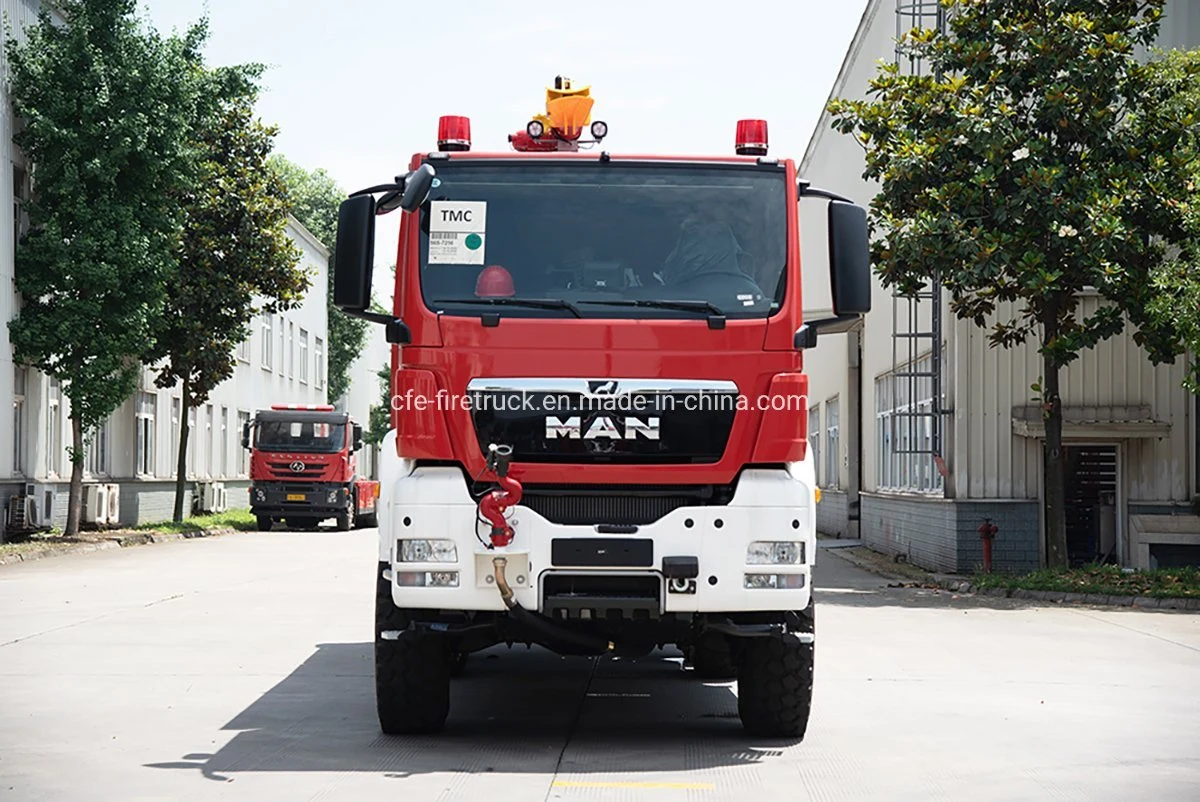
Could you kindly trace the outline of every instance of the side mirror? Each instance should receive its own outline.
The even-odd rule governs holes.
[[[334,305],[350,313],[364,311],[370,306],[374,253],[375,218],[375,199],[370,195],[359,195],[343,201],[339,209],[334,270]]]
[[[870,244],[866,210],[852,203],[835,200],[830,202],[828,217],[830,273],[833,307],[836,316],[860,316],[869,313],[871,305]]]
[[[403,193],[401,197],[400,207],[405,211],[412,212],[419,208],[428,198],[433,185],[433,181],[436,175],[434,168],[428,164],[423,164],[406,177]]]
[[[355,452],[359,451],[363,446],[363,429],[361,424],[355,423],[353,426],[353,446],[352,450]]]
[[[251,424],[247,423],[243,425],[242,440],[242,446],[245,450],[250,448],[250,440]]]

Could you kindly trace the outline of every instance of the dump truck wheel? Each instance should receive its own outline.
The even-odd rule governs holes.
[[[270,531],[272,527],[272,520],[270,516],[263,515],[256,516],[257,531]]]

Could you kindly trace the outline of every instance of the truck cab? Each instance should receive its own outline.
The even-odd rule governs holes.
[[[289,529],[315,529],[324,520],[333,518],[339,530],[346,531],[358,527],[375,525],[379,482],[359,475],[357,455],[363,446],[361,425],[353,420],[348,413],[337,411],[330,405],[280,405],[258,412],[243,430],[242,446],[250,451],[250,507],[260,531],[269,531],[276,522],[284,522]]]
[[[812,691],[815,620],[811,581],[816,552],[816,481],[807,442],[807,380],[802,366],[820,331],[846,330],[870,309],[869,249],[865,210],[801,179],[791,159],[768,158],[766,121],[739,120],[732,155],[686,157],[612,153],[602,147],[609,126],[591,118],[591,90],[560,78],[546,92],[546,109],[508,138],[512,150],[475,152],[467,117],[441,117],[437,151],[415,153],[403,176],[350,195],[340,209],[333,298],[342,311],[385,325],[392,351],[393,430],[383,444],[375,625],[377,714],[385,733],[437,732],[449,714],[449,684],[471,653],[501,643],[536,644],[561,654],[644,656],[658,648],[677,647],[697,677],[737,679],[740,717],[747,732],[770,737],[803,737]],[[802,321],[798,203],[815,198],[829,202],[828,230],[835,317]],[[369,310],[377,215],[400,212],[394,309],[386,315]]]

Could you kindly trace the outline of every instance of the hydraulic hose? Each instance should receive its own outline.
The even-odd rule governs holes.
[[[526,610],[515,600],[513,590],[509,585],[505,573],[507,562],[505,557],[498,556],[493,559],[495,581],[505,605],[513,618],[544,636],[550,645],[557,642],[586,650],[594,655],[615,651],[614,643],[603,637],[576,632],[558,625],[534,612]]]

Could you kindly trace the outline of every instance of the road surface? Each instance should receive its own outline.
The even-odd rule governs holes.
[[[815,707],[805,742],[749,740],[739,729],[733,685],[692,680],[670,653],[635,662],[559,658],[544,651],[500,648],[473,657],[454,692],[452,717],[444,734],[429,738],[381,737],[374,714],[371,651],[375,531],[252,533],[43,560],[0,568],[0,798],[18,800],[481,800],[781,800],[1200,800],[1200,616],[1189,613],[1054,607],[896,588],[821,549],[818,562],[818,636]]]

